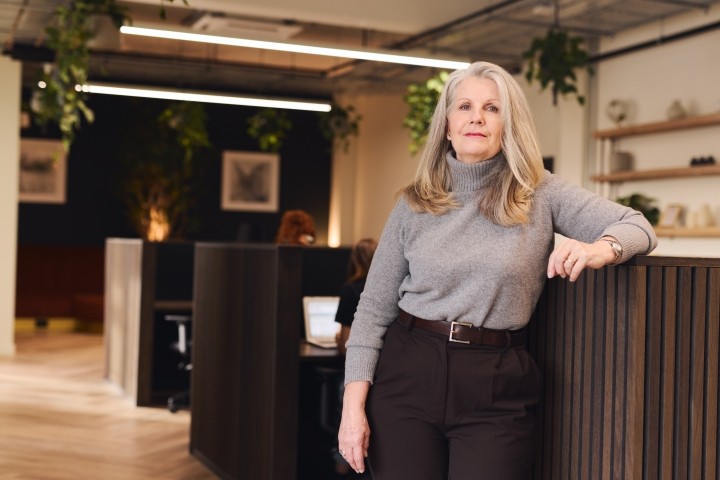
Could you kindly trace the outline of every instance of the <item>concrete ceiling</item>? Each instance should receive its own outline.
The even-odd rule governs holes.
[[[514,71],[522,67],[522,55],[534,37],[544,34],[555,20],[553,0],[446,0],[442,2],[423,0],[366,0],[359,2],[340,0],[188,0],[188,7],[180,0],[164,0],[167,20],[159,17],[161,0],[120,1],[127,9],[135,25],[195,29],[204,33],[315,43],[350,48],[377,48],[463,60],[488,60]],[[434,73],[431,69],[232,47],[115,35],[109,28],[99,28],[100,36],[92,51],[90,79],[95,80],[250,93],[268,93],[327,97],[340,92],[368,91],[403,92],[408,84],[426,79]],[[586,39],[591,52],[599,39],[637,26],[694,10],[706,9],[720,0],[557,0],[559,24]],[[52,21],[54,9],[66,0],[0,0],[0,38],[4,53],[23,60],[25,82],[34,82],[34,74],[49,57],[43,47],[45,27]]]

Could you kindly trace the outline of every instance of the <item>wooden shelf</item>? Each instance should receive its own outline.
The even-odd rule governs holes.
[[[612,129],[596,131],[593,136],[597,139],[610,139],[669,131],[699,127],[716,125],[720,125],[720,112],[701,116],[687,117],[675,120],[634,125]]]
[[[658,227],[654,227],[657,236],[662,237],[690,237],[699,238],[703,237],[720,238],[720,227],[691,228],[671,227]]]
[[[660,179],[720,175],[720,165],[708,165],[704,166],[684,167],[675,168],[659,169],[636,171],[622,171],[601,175],[596,175],[591,177],[592,180],[598,182],[608,182],[612,183],[628,181],[636,181]]]

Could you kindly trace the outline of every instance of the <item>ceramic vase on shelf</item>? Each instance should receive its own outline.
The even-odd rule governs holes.
[[[687,113],[682,105],[679,100],[674,100],[670,106],[667,111],[667,120],[677,120],[686,117]]]

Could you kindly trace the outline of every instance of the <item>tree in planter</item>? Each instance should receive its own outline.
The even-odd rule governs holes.
[[[540,84],[542,91],[550,86],[552,93],[553,105],[557,104],[557,95],[575,94],[580,105],[584,104],[585,100],[584,96],[580,95],[575,84],[577,80],[575,70],[579,68],[587,68],[589,72],[593,72],[589,66],[589,53],[582,47],[583,39],[579,37],[573,37],[559,26],[559,2],[555,0],[555,17],[554,26],[550,28],[544,37],[535,38],[527,51],[522,54],[527,61],[526,79],[531,85],[535,79]]]
[[[445,83],[449,76],[448,72],[443,71],[421,84],[412,84],[408,87],[408,91],[403,100],[408,104],[409,110],[403,122],[403,126],[409,129],[411,140],[409,146],[409,150],[414,155],[425,143],[430,122],[436,105]]]
[[[122,197],[129,208],[132,224],[140,236],[152,241],[161,241],[171,238],[183,238],[188,231],[194,228],[191,212],[195,205],[196,189],[196,180],[200,150],[210,146],[206,126],[206,116],[202,104],[187,102],[173,103],[163,110],[154,125],[137,125],[137,132],[130,132],[134,138],[125,156],[132,164]]]
[[[123,7],[119,6],[115,0],[74,0],[67,6],[61,5],[55,10],[57,23],[46,28],[47,46],[55,52],[55,62],[45,67],[41,79],[45,88],[36,87],[31,104],[35,120],[40,126],[52,122],[57,123],[62,134],[64,146],[68,150],[84,117],[90,124],[94,118],[93,113],[85,103],[85,94],[79,87],[87,83],[87,74],[89,58],[88,43],[95,33],[87,19],[93,15],[108,15],[117,29],[130,20]]]

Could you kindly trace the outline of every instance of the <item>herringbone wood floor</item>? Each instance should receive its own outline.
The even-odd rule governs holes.
[[[102,335],[92,334],[39,332],[18,334],[16,342],[18,352],[14,358],[0,358],[0,480],[78,480],[82,479],[113,480],[197,480],[217,478],[188,453],[189,412],[171,413],[162,408],[136,408],[118,389],[103,379],[104,353]]]

